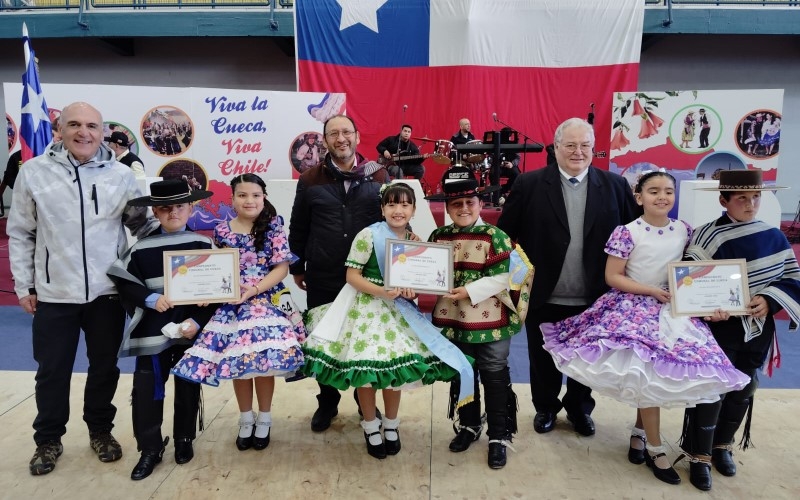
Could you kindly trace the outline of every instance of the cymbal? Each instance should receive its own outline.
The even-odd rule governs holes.
[[[427,137],[412,137],[413,141],[414,140],[425,142],[436,142],[436,140],[435,139],[431,139]]]
[[[436,155],[432,157],[434,161],[435,162],[439,164],[448,165],[451,163],[449,156],[445,155]]]
[[[483,155],[477,154],[464,154],[461,158],[463,162],[472,163],[478,163],[482,161],[483,161],[484,157]]]

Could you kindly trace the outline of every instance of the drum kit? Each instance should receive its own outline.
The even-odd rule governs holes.
[[[448,168],[465,166],[478,175],[481,186],[489,185],[489,175],[492,163],[492,155],[488,153],[465,153],[459,154],[455,146],[450,140],[444,139],[435,140],[427,137],[412,137],[412,139],[422,142],[432,142],[434,146],[433,160],[437,163],[450,166]],[[484,144],[479,140],[472,140],[465,144],[473,145]]]

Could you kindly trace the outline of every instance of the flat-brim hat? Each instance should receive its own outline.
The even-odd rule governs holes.
[[[763,184],[762,169],[740,169],[738,170],[724,170],[719,173],[719,185],[716,187],[700,188],[696,188],[697,190],[710,191],[769,191],[783,189],[787,189],[789,187]]]
[[[499,186],[490,186],[480,187],[478,182],[471,169],[457,165],[447,170],[443,175],[441,183],[443,192],[425,197],[426,200],[433,201],[444,201],[468,197],[480,196],[497,191],[502,188]]]
[[[153,182],[150,186],[150,195],[132,199],[127,204],[131,206],[162,206],[173,205],[192,202],[207,198],[213,195],[212,191],[196,190],[191,190],[189,186],[185,181],[176,179]]]

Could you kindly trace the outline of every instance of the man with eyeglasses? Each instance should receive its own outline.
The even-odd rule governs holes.
[[[306,291],[308,310],[333,302],[345,283],[346,269],[344,265],[353,240],[359,231],[381,219],[379,187],[390,180],[387,171],[376,162],[368,162],[355,150],[361,139],[352,118],[336,114],[325,122],[323,132],[328,152],[319,164],[300,174],[290,220],[289,241],[291,250],[299,259],[289,268],[298,287]],[[337,389],[319,383],[320,391],[317,397],[319,405],[311,420],[311,431],[321,432],[330,427],[331,421],[338,413],[338,405],[341,395]]]
[[[569,378],[565,395],[559,400],[563,377],[550,355],[543,347],[543,337],[539,327],[541,323],[559,321],[580,313],[608,290],[604,277],[606,257],[604,246],[614,229],[635,219],[639,212],[628,182],[620,176],[591,166],[595,138],[592,126],[581,118],[570,118],[557,127],[554,140],[556,162],[538,170],[521,174],[516,180],[504,205],[497,226],[520,244],[537,270],[531,293],[530,310],[526,319],[532,399],[536,412],[533,423],[535,432],[546,433],[554,429],[557,412],[564,408],[574,429],[583,436],[592,436],[596,430],[590,415],[595,405],[589,388]]]

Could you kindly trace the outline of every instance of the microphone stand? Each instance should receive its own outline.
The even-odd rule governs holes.
[[[523,165],[522,172],[526,172],[526,161],[527,157],[525,153],[529,140],[532,146],[538,146],[544,150],[544,145],[530,138],[527,134],[504,122],[498,118],[495,118],[495,120],[510,129],[515,131],[523,136],[523,158],[522,163]]]

